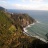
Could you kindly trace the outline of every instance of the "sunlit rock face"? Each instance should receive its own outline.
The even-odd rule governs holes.
[[[19,21],[17,23],[21,25],[23,27],[27,26],[28,25],[33,23],[34,21],[35,23],[35,19],[31,18],[28,14],[11,14],[11,19],[12,17],[15,21]]]

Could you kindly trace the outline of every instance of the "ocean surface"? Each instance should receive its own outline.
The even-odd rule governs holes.
[[[27,32],[29,35],[41,38],[42,40],[46,40],[47,42],[48,32],[48,11],[40,10],[13,10],[9,9],[8,12],[13,13],[26,13],[30,15],[32,17],[38,22],[33,25],[30,25],[30,27],[26,28]],[[47,33],[47,37],[46,35]]]

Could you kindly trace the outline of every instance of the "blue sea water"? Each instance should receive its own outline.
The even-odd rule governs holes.
[[[32,17],[40,23],[35,23],[34,25],[30,25],[32,26],[27,28],[28,32],[27,30],[28,34],[35,36],[38,36],[46,40],[47,40],[47,36],[46,35],[48,32],[48,11],[40,10],[8,10],[8,12],[15,13],[26,13],[30,15]]]

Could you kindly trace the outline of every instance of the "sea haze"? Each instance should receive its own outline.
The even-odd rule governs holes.
[[[43,39],[47,40],[47,36],[46,35],[48,32],[48,11],[40,10],[12,10],[11,9],[7,10],[8,12],[13,13],[26,13],[30,15],[32,17],[38,22],[33,25],[30,25],[32,26],[27,28],[28,32],[27,30],[28,34],[35,36],[38,36]]]

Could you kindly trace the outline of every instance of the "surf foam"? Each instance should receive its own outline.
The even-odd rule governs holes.
[[[30,27],[32,27],[30,26],[36,24],[34,23],[29,25],[24,28],[23,27],[24,32],[22,32],[29,36],[38,38],[39,39],[47,43],[47,41],[45,39],[38,36],[37,35],[35,36],[28,34],[28,32],[27,28]],[[37,23],[40,23],[38,20]]]
[[[40,23],[38,20],[37,23]]]
[[[38,36],[32,36],[35,37],[47,43],[47,41],[45,39]]]

